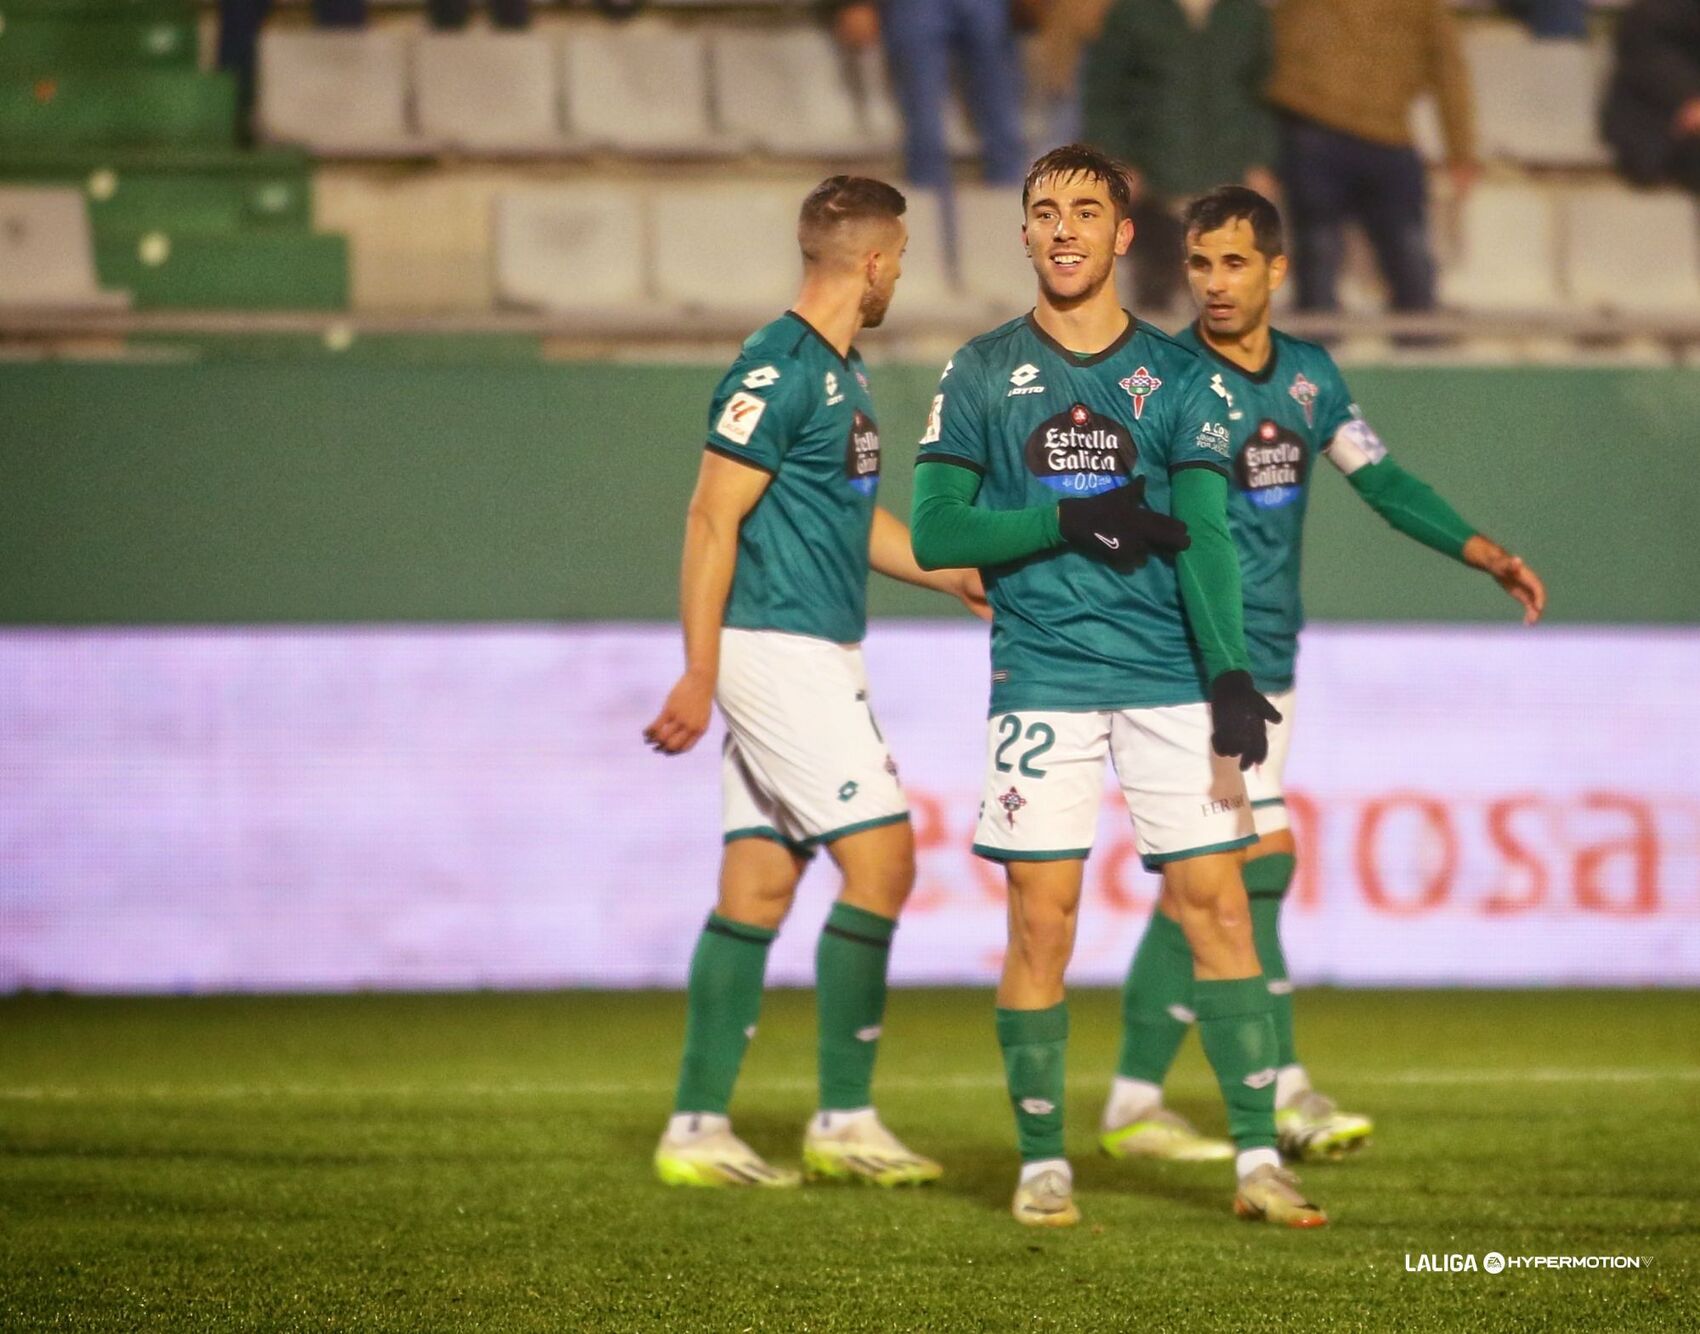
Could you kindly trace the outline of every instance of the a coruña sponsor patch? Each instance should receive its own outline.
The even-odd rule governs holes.
[[[1051,490],[1071,496],[1093,495],[1125,484],[1131,476],[1137,459],[1137,448],[1129,431],[1118,422],[1076,403],[1066,411],[1042,421],[1027,440],[1024,453],[1028,470]]]

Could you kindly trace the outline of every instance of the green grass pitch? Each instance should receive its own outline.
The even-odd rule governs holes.
[[[1014,1138],[985,991],[905,991],[892,995],[880,1076],[880,1104],[890,1126],[948,1167],[940,1185],[911,1193],[826,1185],[789,1193],[671,1191],[652,1180],[648,1158],[668,1107],[683,1013],[678,994],[579,993],[132,1000],[27,996],[0,1001],[0,1329],[666,1330],[671,1331],[1696,1329],[1700,1317],[1700,999],[1694,992],[1584,993],[1312,992],[1299,996],[1301,1049],[1320,1085],[1378,1120],[1377,1141],[1357,1160],[1304,1174],[1335,1223],[1321,1232],[1282,1232],[1235,1221],[1225,1165],[1116,1165],[1094,1154],[1092,1130],[1117,1040],[1117,997],[1100,991],[1074,994],[1068,1111],[1084,1225],[1039,1235],[1008,1218]],[[812,1109],[813,1015],[808,993],[771,993],[733,1112],[742,1134],[779,1161],[796,1163],[801,1126]],[[1642,1269],[1407,1272],[1407,1255],[1624,1255],[1644,1258]],[[1211,1127],[1223,1123],[1215,1090],[1192,1038],[1171,1085],[1173,1103]]]

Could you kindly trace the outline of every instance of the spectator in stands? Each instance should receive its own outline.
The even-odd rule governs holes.
[[[1273,13],[1275,60],[1267,95],[1280,113],[1281,173],[1292,233],[1299,307],[1314,310],[1335,310],[1347,219],[1362,224],[1398,311],[1424,311],[1435,305],[1435,271],[1427,230],[1426,179],[1423,165],[1410,143],[1409,114],[1418,95],[1431,90],[1438,96],[1449,170],[1456,195],[1463,197],[1478,175],[1470,88],[1457,29],[1446,0],[1278,0]]]
[[[1522,21],[1536,38],[1584,38],[1586,34],[1587,0],[1504,0],[1503,8]]]
[[[1028,69],[1035,93],[1045,113],[1045,137],[1049,142],[1034,146],[1039,153],[1060,145],[1082,141],[1085,137],[1081,88],[1081,69],[1084,49],[1097,37],[1111,0],[1047,0],[1035,17],[1032,56]]]
[[[1700,3],[1695,0],[1632,0],[1620,16],[1616,37],[1616,61],[1604,104],[1602,127],[1621,173],[1636,185],[1671,183],[1700,194]]]
[[[991,183],[1013,185],[1022,182],[1028,160],[1021,127],[1022,73],[1009,0],[834,0],[838,40],[850,48],[870,47],[883,38],[896,94],[903,114],[905,171],[910,183],[940,190],[950,182],[950,162],[945,133],[945,109],[954,67],[980,140],[984,177]]]
[[[1262,97],[1272,55],[1269,19],[1261,0],[1111,0],[1098,37],[1089,45],[1084,68],[1084,120],[1087,140],[1129,164],[1137,172],[1132,261],[1137,306],[1168,310],[1181,293],[1184,231],[1178,215],[1188,199],[1224,182],[1243,182],[1266,196],[1275,193],[1276,138],[1273,116]]]

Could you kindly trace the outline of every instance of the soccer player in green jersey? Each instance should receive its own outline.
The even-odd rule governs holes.
[[[933,1181],[942,1169],[904,1146],[879,1122],[870,1088],[885,1003],[888,955],[898,916],[914,880],[914,842],[897,770],[874,721],[860,650],[869,570],[958,596],[984,615],[981,581],[974,570],[923,572],[913,560],[906,526],[876,504],[881,445],[864,365],[853,343],[859,330],[880,324],[898,281],[906,234],[903,196],[882,182],[839,175],[820,184],[802,204],[798,230],[805,275],[794,307],[749,338],[713,396],[707,441],[687,519],[680,592],[687,665],[644,737],[663,754],[688,751],[707,729],[716,700],[728,725],[722,761],[724,846],[717,903],[701,934],[690,965],[685,1043],[674,1111],[653,1158],[658,1175],[671,1185],[794,1187],[800,1174],[770,1165],[732,1132],[727,1109],[745,1048],[755,1031],[768,952],[811,855],[824,846],[844,877],[817,949],[820,1102],[803,1138],[804,1165],[810,1176],[898,1185]]]
[[[1230,431],[1232,477],[1229,516],[1241,563],[1246,636],[1254,680],[1284,716],[1271,730],[1268,758],[1245,774],[1258,837],[1244,866],[1257,950],[1273,1003],[1279,1051],[1275,1101],[1280,1148],[1289,1159],[1336,1158],[1363,1144],[1373,1129],[1370,1118],[1341,1112],[1332,1100],[1313,1090],[1295,1049],[1292,998],[1278,927],[1281,904],[1294,873],[1296,849],[1283,798],[1282,775],[1290,740],[1297,641],[1303,621],[1299,584],[1302,536],[1312,471],[1322,457],[1344,474],[1352,489],[1397,530],[1495,579],[1523,608],[1526,623],[1537,621],[1546,603],[1543,583],[1527,564],[1475,530],[1427,486],[1395,463],[1352,399],[1340,373],[1326,350],[1270,327],[1270,299],[1287,274],[1279,213],[1264,196],[1241,186],[1221,186],[1193,202],[1186,215],[1186,271],[1200,318],[1178,340],[1201,353]],[[1117,1075],[1102,1120],[1102,1145],[1112,1155],[1198,1160],[1228,1155],[1229,1145],[1203,1137],[1161,1102],[1161,1085],[1199,1005],[1182,922],[1160,903],[1135,954],[1124,992],[1124,1035]]]
[[[1022,1224],[1059,1227],[1079,1221],[1063,1138],[1064,1062],[1068,1025],[1063,975],[1072,952],[1084,867],[1097,821],[1106,757],[1116,766],[1145,864],[1162,873],[1164,902],[1181,926],[1196,966],[1195,1006],[1238,1149],[1237,1213],[1299,1227],[1327,1221],[1279,1163],[1274,1122],[1275,1034],[1270,995],[1256,956],[1239,862],[1255,835],[1240,768],[1263,759],[1275,710],[1253,686],[1242,623],[1239,565],[1226,524],[1230,459],[1225,411],[1198,356],[1119,306],[1113,270],[1133,239],[1126,171],[1096,150],[1073,144],[1040,157],[1023,185],[1024,239],[1039,281],[1035,310],[967,343],[945,368],[920,447],[911,535],[922,567],[979,566],[993,611],[991,694],[985,781],[974,851],[1006,868],[1010,939],[997,996],[997,1027],[1023,1162],[1011,1210]]]

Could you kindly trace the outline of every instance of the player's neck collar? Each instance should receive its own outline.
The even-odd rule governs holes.
[[[799,323],[825,347],[828,352],[847,368],[849,367],[849,356],[839,353],[838,349],[810,322],[793,309],[788,309],[785,314]],[[856,349],[853,343],[849,350],[850,355],[856,355]]]
[[[1085,355],[1066,347],[1045,331],[1036,319],[1036,311],[1030,310],[1025,318],[1029,328],[1034,335],[1073,366],[1092,366],[1110,358],[1122,349],[1138,332],[1140,322],[1129,312],[1124,309],[1128,322],[1123,332],[1109,345],[1096,353]]]
[[[1279,342],[1272,327],[1270,331],[1270,348],[1269,355],[1262,368],[1254,372],[1222,354],[1207,339],[1196,321],[1193,327],[1196,339],[1203,352],[1238,375],[1255,383],[1262,384],[1273,379],[1279,357]]]

